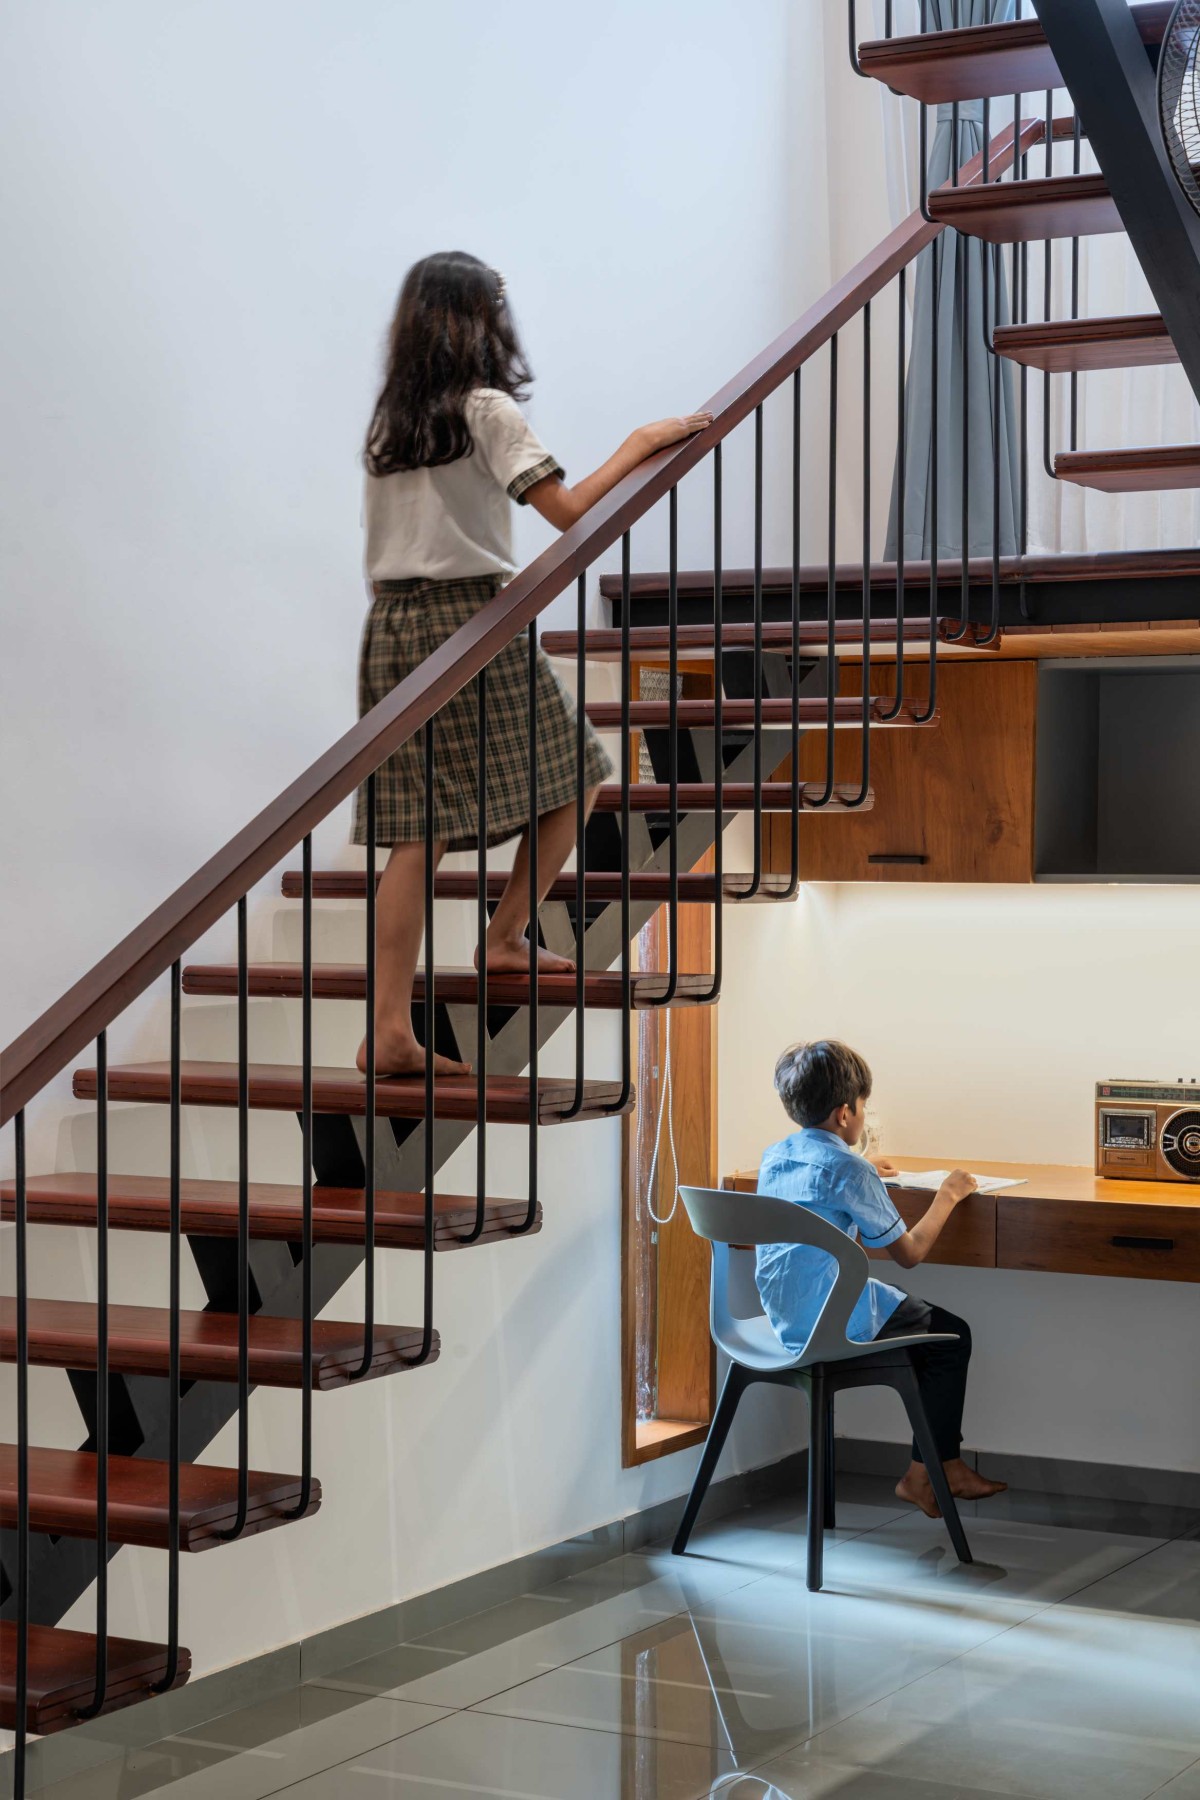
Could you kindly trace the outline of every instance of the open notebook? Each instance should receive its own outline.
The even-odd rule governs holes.
[[[943,1169],[920,1172],[903,1171],[887,1178],[885,1185],[936,1191],[951,1171]],[[978,1184],[977,1191],[983,1194],[989,1194],[1020,1185],[1024,1185],[1024,1178],[980,1174],[975,1176]]]

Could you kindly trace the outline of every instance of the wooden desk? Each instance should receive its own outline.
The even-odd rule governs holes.
[[[1021,1178],[1025,1185],[990,1196],[974,1195],[957,1208],[928,1261],[965,1266],[1187,1281],[1200,1281],[1200,1184],[1112,1180],[1099,1177],[1089,1168],[1059,1165],[1028,1165],[999,1162],[989,1158],[978,1165],[982,1172]],[[904,1222],[910,1226],[923,1216],[932,1198],[927,1190],[890,1188]],[[919,1169],[971,1166],[970,1161],[905,1153],[892,1156],[900,1168]],[[755,1171],[741,1171],[726,1179],[725,1186],[738,1191],[755,1191]]]

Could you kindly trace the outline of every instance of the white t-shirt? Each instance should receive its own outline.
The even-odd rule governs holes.
[[[540,441],[513,399],[500,390],[476,389],[467,398],[464,411],[475,448],[470,455],[444,465],[365,478],[366,573],[369,580],[456,579],[496,573],[509,577],[514,571],[510,501],[524,502],[526,491],[539,480],[564,472]]]

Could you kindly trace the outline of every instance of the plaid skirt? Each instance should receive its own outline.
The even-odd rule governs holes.
[[[377,581],[361,644],[358,681],[359,716],[369,711],[502,588],[501,576],[445,580]],[[529,822],[528,763],[528,637],[523,632],[500,651],[487,668],[487,760],[486,839],[494,846],[523,831]],[[434,717],[434,834],[452,850],[474,850],[478,841],[478,679],[473,679]],[[574,800],[577,790],[576,708],[548,661],[539,650],[537,662],[538,811],[544,814]],[[376,843],[383,846],[425,838],[425,732],[421,730],[406,742],[375,772]],[[589,723],[586,727],[583,785],[590,789],[611,774],[612,764]],[[367,843],[366,786],[356,796],[353,843]]]

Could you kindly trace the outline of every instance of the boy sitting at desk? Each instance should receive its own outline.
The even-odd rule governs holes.
[[[872,1091],[872,1073],[862,1057],[839,1041],[817,1041],[787,1049],[776,1064],[775,1087],[790,1118],[802,1128],[768,1149],[761,1160],[757,1191],[810,1208],[869,1249],[884,1248],[902,1268],[913,1268],[926,1259],[955,1208],[977,1188],[975,1178],[957,1170],[945,1180],[925,1215],[911,1230],[905,1227],[880,1176],[897,1172],[884,1158],[874,1164],[856,1151],[865,1127],[865,1105]],[[849,1336],[861,1341],[920,1332],[953,1332],[959,1341],[921,1347],[912,1355],[918,1383],[951,1491],[958,1498],[977,1499],[998,1494],[1007,1484],[984,1479],[961,1458],[961,1431],[971,1340],[968,1324],[949,1312],[871,1278],[850,1317]],[[836,1275],[834,1260],[815,1246],[777,1244],[758,1246],[755,1271],[760,1298],[773,1328],[786,1350],[802,1354]],[[912,1463],[894,1491],[931,1517],[940,1516],[932,1486],[915,1442]]]

